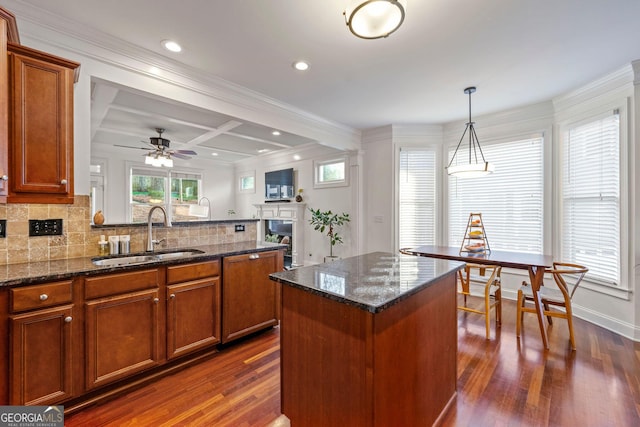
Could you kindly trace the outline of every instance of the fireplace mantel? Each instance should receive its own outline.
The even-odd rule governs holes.
[[[292,222],[292,243],[291,252],[292,258],[291,267],[301,267],[304,263],[304,219],[306,208],[306,203],[290,202],[292,203],[275,203],[253,204],[257,209],[257,215],[259,219],[257,237],[259,242],[264,240],[264,220],[280,220]]]

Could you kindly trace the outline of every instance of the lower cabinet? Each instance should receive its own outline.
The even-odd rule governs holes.
[[[220,329],[221,331],[219,261],[173,266],[168,267],[167,274],[167,358],[171,359],[220,343]]]
[[[86,302],[85,314],[86,330],[86,388],[90,389],[134,374],[158,365],[161,360],[159,354],[159,316],[158,312],[159,298],[157,289],[153,289]]]
[[[10,320],[11,334],[10,404],[15,405],[46,405],[56,403],[72,397],[72,305],[58,307],[39,311],[31,313],[11,316]]]
[[[1,364],[4,391],[0,393],[9,405],[81,405],[86,394],[92,398],[127,388],[127,378],[151,370],[150,375],[163,374],[163,364],[169,369],[188,363],[217,350],[216,345],[277,324],[279,320],[279,285],[269,280],[268,275],[283,268],[283,252],[267,251],[199,262],[137,269],[61,281],[0,290],[0,316],[6,323],[0,329],[7,345],[8,363]]]
[[[280,250],[223,257],[223,275],[222,342],[225,343],[267,327],[277,325],[279,321],[279,285],[269,279],[269,274],[283,270],[283,254]]]
[[[73,396],[72,381],[73,377],[72,354],[73,346],[81,344],[73,342],[73,328],[72,281],[64,281],[10,289],[9,304],[9,357],[10,361],[9,376],[9,405],[41,405],[58,403]]]

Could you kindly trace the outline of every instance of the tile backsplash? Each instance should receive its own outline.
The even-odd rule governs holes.
[[[101,234],[107,236],[129,234],[131,238],[131,252],[140,252],[146,249],[147,225],[127,225],[92,227],[89,196],[76,196],[72,205],[48,204],[0,204],[0,219],[6,219],[6,238],[0,238],[0,265],[92,256],[98,256],[98,243]],[[171,228],[166,228],[154,225],[153,233],[155,239],[166,239],[157,249],[166,247],[173,248],[245,241],[255,241],[257,237],[257,225],[255,221],[237,220],[246,225],[245,232],[235,233],[234,228],[235,222],[180,223]],[[63,234],[56,236],[29,236],[29,219],[63,219]]]

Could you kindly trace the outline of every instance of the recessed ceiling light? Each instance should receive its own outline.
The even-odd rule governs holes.
[[[161,43],[164,48],[172,52],[181,52],[182,48],[177,42],[170,40],[163,40]]]
[[[276,130],[273,130],[272,133],[272,135],[277,136],[281,135],[280,131]]]
[[[301,159],[301,156],[297,154],[296,153],[293,157],[293,159],[297,161]]]
[[[213,156],[218,156],[218,153],[216,152],[214,152],[210,154]]]
[[[310,66],[307,62],[303,61],[297,61],[293,63],[293,66],[296,70],[301,71],[305,71],[309,69],[310,67]]]
[[[258,153],[264,153],[270,151],[267,149],[260,149],[259,148]]]

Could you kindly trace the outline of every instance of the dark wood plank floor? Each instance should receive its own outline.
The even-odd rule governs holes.
[[[519,342],[515,336],[515,304],[507,300],[503,313],[503,326],[496,331],[493,323],[491,340],[485,340],[483,317],[470,313],[458,312],[458,396],[455,404],[443,419],[443,426],[640,426],[640,345],[580,319],[575,320],[577,351],[571,352],[566,324],[558,318],[549,329],[551,350],[543,351],[536,320],[530,315],[526,316],[523,336]],[[65,426],[269,426],[280,416],[279,385],[279,329],[275,328],[225,350],[203,363],[162,379],[119,398],[66,417]]]

